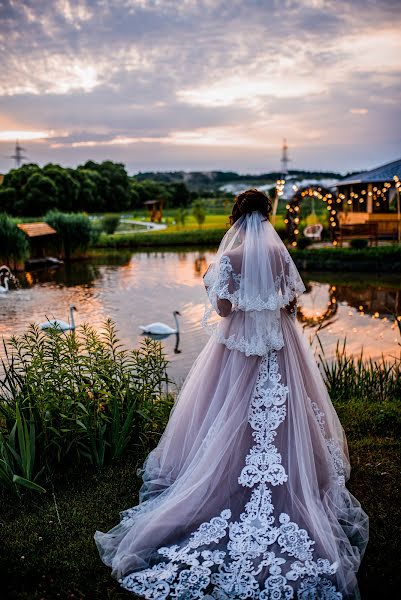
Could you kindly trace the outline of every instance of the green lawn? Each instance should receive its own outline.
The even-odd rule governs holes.
[[[188,231],[200,229],[227,229],[229,226],[229,219],[228,215],[211,214],[207,214],[204,224],[200,227],[193,216],[191,215],[188,217],[184,226],[177,224],[175,225],[169,224],[165,232],[176,231]],[[282,215],[276,215],[276,221],[275,226],[278,228],[284,228],[284,220]]]

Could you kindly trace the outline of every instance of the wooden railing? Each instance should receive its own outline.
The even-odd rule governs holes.
[[[344,240],[347,240],[359,238],[368,239],[371,244],[375,243],[376,247],[378,244],[378,221],[373,223],[360,224],[346,225],[341,225],[340,228],[339,245],[342,246]]]

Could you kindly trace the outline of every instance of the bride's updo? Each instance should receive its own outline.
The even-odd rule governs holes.
[[[267,220],[272,210],[272,203],[265,193],[254,188],[241,192],[236,198],[232,209],[232,213],[230,217],[230,224],[232,225],[242,216],[247,213],[250,213],[254,211],[259,211]]]

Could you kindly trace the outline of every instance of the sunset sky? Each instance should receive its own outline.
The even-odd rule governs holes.
[[[9,156],[18,137],[32,163],[54,162],[70,167],[86,161],[110,159],[126,163],[129,173],[146,170],[233,170],[245,173],[279,169],[282,137],[289,139],[291,168],[349,171],[374,167],[401,157],[401,1],[283,0],[0,0],[0,173],[14,166]]]

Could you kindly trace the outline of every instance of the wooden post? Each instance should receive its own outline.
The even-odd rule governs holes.
[[[367,186],[367,212],[368,214],[372,214],[373,212],[373,184],[369,183]]]

